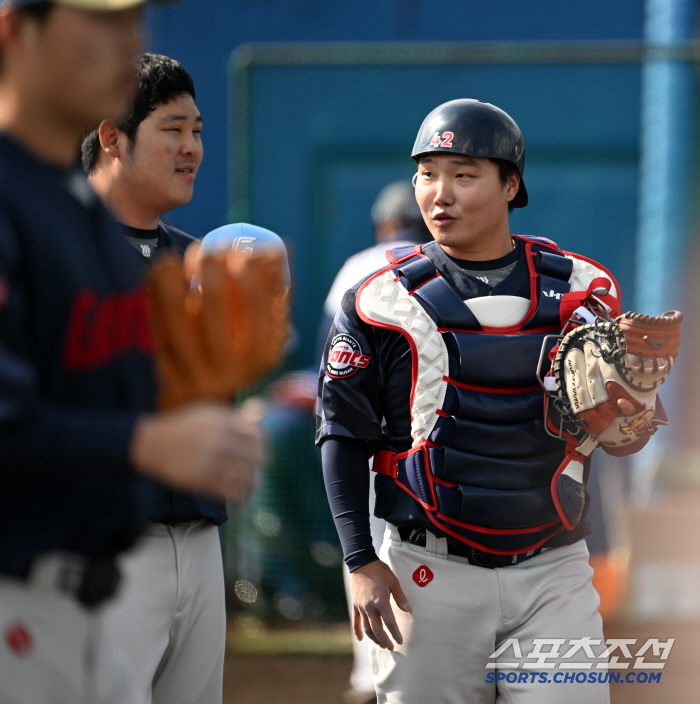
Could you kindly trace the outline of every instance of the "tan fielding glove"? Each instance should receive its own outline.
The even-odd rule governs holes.
[[[280,360],[287,337],[288,317],[288,286],[284,283],[283,258],[280,254],[264,253],[251,257],[232,251],[199,255],[199,243],[193,243],[187,251],[184,265],[175,254],[164,254],[150,267],[150,291],[159,392],[159,407],[165,410],[196,399],[230,400],[236,390],[254,382]],[[200,285],[190,289],[192,274]]]

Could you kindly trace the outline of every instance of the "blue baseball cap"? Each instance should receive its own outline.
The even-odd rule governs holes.
[[[276,233],[261,227],[246,223],[236,223],[223,226],[212,231],[205,235],[201,241],[201,252],[217,252],[227,249],[233,249],[250,256],[257,253],[270,252],[283,254],[285,283],[291,287],[291,277],[289,267],[287,249],[282,239]]]

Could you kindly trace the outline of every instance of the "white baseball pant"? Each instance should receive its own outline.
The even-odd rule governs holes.
[[[396,527],[388,526],[380,556],[396,574],[412,608],[412,614],[404,613],[391,601],[405,643],[391,652],[371,643],[370,648],[378,704],[558,704],[610,704],[608,683],[546,682],[556,671],[541,667],[536,669],[548,673],[544,678],[530,676],[534,670],[523,668],[534,648],[533,639],[563,639],[566,643],[560,655],[569,650],[568,640],[588,637],[599,642],[597,649],[601,652],[605,649],[601,618],[598,612],[599,598],[592,585],[587,546],[583,540],[572,545],[551,549],[517,565],[493,569],[470,565],[465,558],[447,555],[446,541],[429,533],[425,548],[402,542]],[[512,648],[496,658],[497,662],[519,663],[519,668],[503,667],[519,676],[494,680],[499,671],[486,669],[489,657],[509,639],[518,639],[522,657],[515,657]],[[590,662],[583,649],[566,663]],[[550,645],[540,647],[541,652],[552,650]]]
[[[105,612],[106,627],[127,653],[133,667],[137,685],[149,704],[221,704],[222,700],[226,623],[223,568],[218,529],[204,520],[177,526],[151,524],[133,551],[124,555],[118,563],[123,576],[123,588]]]
[[[87,610],[72,597],[46,585],[38,585],[2,577],[0,583],[0,704],[146,704],[134,686],[130,667],[124,654],[105,632],[101,607]]]

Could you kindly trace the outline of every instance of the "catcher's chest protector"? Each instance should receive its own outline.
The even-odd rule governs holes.
[[[523,237],[530,277],[530,306],[520,321],[507,327],[488,327],[488,321],[502,321],[504,310],[525,299],[494,296],[464,301],[419,247],[412,252],[394,250],[395,262],[366,281],[357,294],[357,311],[367,324],[400,332],[408,340],[412,355],[411,415],[413,447],[400,455],[381,450],[375,457],[374,470],[393,477],[397,484],[421,504],[430,520],[443,531],[479,549],[494,553],[519,553],[535,549],[564,527],[573,528],[580,518],[585,498],[583,460],[562,441],[551,437],[544,429],[544,394],[535,374],[544,338],[561,331],[572,289],[584,291],[606,273],[590,262],[562,253],[550,241]]]

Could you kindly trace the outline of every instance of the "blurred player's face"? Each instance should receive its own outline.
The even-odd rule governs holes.
[[[67,129],[87,130],[107,117],[119,118],[128,106],[135,86],[134,59],[142,44],[142,11],[140,7],[110,12],[87,11],[56,4],[44,24],[29,18],[20,19],[17,32],[10,47],[20,83],[27,99],[41,106],[47,116]]]
[[[497,164],[489,159],[469,157],[444,153],[434,153],[420,160],[415,190],[416,198],[428,228],[435,239],[448,253],[460,258],[486,259],[504,256],[511,248],[510,233],[508,219],[508,204],[515,196],[519,182],[517,175],[511,178],[506,186],[502,185]]]
[[[188,203],[192,197],[195,178],[203,157],[202,134],[202,118],[192,97],[186,94],[172,99],[168,103],[157,106],[138,126],[133,145],[127,146],[126,151],[127,155],[122,164],[124,181],[128,183],[133,199],[143,201],[144,209],[150,209],[159,215]]]

